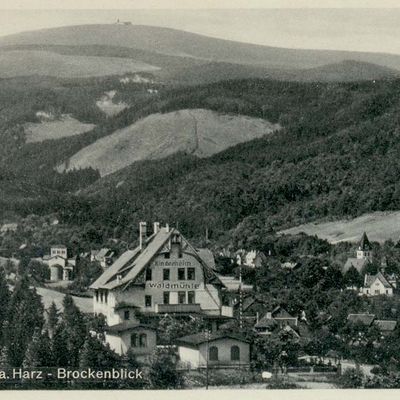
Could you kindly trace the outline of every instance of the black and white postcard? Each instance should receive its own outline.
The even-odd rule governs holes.
[[[400,389],[400,5],[391,1],[224,0],[220,1],[120,0],[0,0],[0,391],[36,390],[135,391],[135,396],[150,390],[228,390],[270,393],[330,389],[335,396],[344,389]]]

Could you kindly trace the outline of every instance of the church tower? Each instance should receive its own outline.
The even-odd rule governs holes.
[[[358,247],[357,252],[357,259],[366,259],[371,260],[372,256],[372,247],[366,233],[364,232]]]

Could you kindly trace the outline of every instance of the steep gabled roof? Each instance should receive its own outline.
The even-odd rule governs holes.
[[[217,283],[224,286],[211,267],[209,267],[201,257],[193,246],[174,228],[170,229],[164,228],[160,228],[158,232],[149,237],[146,241],[145,246],[142,250],[138,247],[134,250],[125,251],[91,286],[92,289],[104,288],[105,289],[113,289],[122,286],[126,288],[130,283],[131,285],[144,269],[159,253],[168,242],[173,233],[179,233],[182,238],[182,242],[186,244],[185,252],[192,254],[200,263],[204,269],[204,273],[207,281],[213,283]]]
[[[373,275],[366,275],[365,278],[364,286],[369,288],[377,279],[382,283],[385,288],[392,288],[392,286],[387,280],[380,270],[377,274]]]
[[[368,251],[372,249],[372,247],[368,238],[366,232],[364,232],[361,239],[359,246],[359,249],[364,251]]]
[[[370,263],[369,262],[369,260],[367,259],[348,258],[343,268],[343,271],[344,273],[348,271],[352,266],[360,273],[361,273],[366,264]]]
[[[215,270],[216,266],[215,263],[215,259],[213,253],[212,254],[211,250],[204,248],[199,248],[197,249],[196,249],[199,255],[208,266],[214,270]]]
[[[140,250],[139,246],[133,250],[129,250],[125,252],[106,270],[103,273],[90,287],[93,289],[97,289],[104,286],[121,270],[134,260],[133,259],[137,256]]]

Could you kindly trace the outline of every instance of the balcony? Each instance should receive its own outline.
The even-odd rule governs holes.
[[[200,304],[155,304],[155,312],[158,313],[201,313],[201,309]]]

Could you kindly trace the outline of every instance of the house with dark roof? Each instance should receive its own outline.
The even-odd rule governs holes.
[[[348,258],[343,268],[342,272],[345,273],[353,266],[360,274],[364,268],[367,264],[371,262],[372,258],[372,247],[366,233],[364,232],[360,241],[358,247],[356,251],[356,257]]]
[[[263,335],[270,335],[273,331],[277,329],[281,330],[288,326],[293,328],[298,326],[298,318],[293,316],[280,306],[276,306],[272,311],[268,312],[255,324],[254,328],[257,333]]]
[[[214,333],[203,332],[182,337],[176,340],[180,362],[183,365],[190,368],[204,368],[207,366],[210,368],[245,368],[249,367],[250,361],[250,342],[241,335],[219,331]]]
[[[360,292],[368,296],[379,296],[377,295],[393,296],[393,287],[386,278],[384,274],[379,270],[377,274],[373,275],[366,274],[364,278],[364,284]]]
[[[94,312],[105,316],[109,327],[120,324],[126,324],[126,331],[132,332],[131,321],[141,322],[141,319],[159,318],[167,314],[182,316],[201,315],[206,318],[215,321],[219,319],[224,322],[233,315],[233,309],[223,302],[223,295],[228,288],[208,263],[177,229],[168,226],[162,227],[155,223],[152,235],[147,235],[147,224],[143,222],[139,226],[139,246],[134,249],[125,251],[91,286],[94,293]],[[113,340],[113,348],[119,348],[121,344]],[[120,332],[120,341],[123,336]]]
[[[347,322],[354,324],[361,324],[367,327],[371,326],[373,322],[375,319],[375,315],[373,314],[364,313],[360,313],[358,314],[349,314],[347,318]]]
[[[112,250],[108,248],[103,248],[99,250],[92,250],[91,253],[90,259],[92,262],[96,261],[100,263],[100,264],[103,269],[107,268],[112,264],[115,259],[115,252]]]
[[[391,333],[396,329],[397,325],[397,321],[393,320],[374,320],[373,325],[374,325],[383,333],[381,334],[386,334]]]

